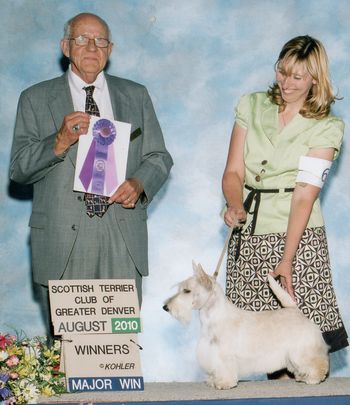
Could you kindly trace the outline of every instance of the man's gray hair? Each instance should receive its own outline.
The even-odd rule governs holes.
[[[90,16],[92,16],[96,18],[100,21],[102,25],[104,25],[107,31],[108,37],[107,39],[111,40],[111,32],[109,27],[105,20],[98,16],[94,14],[90,13],[80,13],[67,21],[64,26],[64,39],[68,39],[71,35],[72,27],[74,24],[75,20],[85,15]]]

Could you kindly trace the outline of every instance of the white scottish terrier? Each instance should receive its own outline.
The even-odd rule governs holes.
[[[270,287],[284,308],[277,310],[256,312],[239,309],[229,301],[213,277],[205,273],[200,264],[193,263],[194,275],[180,283],[178,292],[166,301],[163,308],[179,321],[186,324],[191,320],[193,310],[199,310],[199,315],[201,326],[200,336],[197,349],[197,355],[200,366],[207,373],[207,383],[217,389],[229,389],[236,386],[240,377],[258,373],[270,373],[286,368],[294,375],[296,380],[311,384],[318,384],[326,378],[329,368],[328,348],[318,327],[298,310],[295,303],[283,288],[276,282],[272,276],[268,276]]]

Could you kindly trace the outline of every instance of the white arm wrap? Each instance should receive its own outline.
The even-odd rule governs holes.
[[[301,156],[299,162],[299,171],[296,179],[296,183],[305,183],[313,185],[322,188],[333,162],[323,159],[306,156]]]

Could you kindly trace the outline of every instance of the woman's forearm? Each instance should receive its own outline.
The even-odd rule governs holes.
[[[292,262],[294,258],[303,234],[307,226],[312,211],[313,205],[318,196],[320,189],[310,185],[302,186],[297,184],[293,194],[288,224],[285,246],[282,261]]]

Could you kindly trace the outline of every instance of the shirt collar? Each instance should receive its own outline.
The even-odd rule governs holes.
[[[93,83],[88,84],[81,79],[77,74],[72,71],[71,65],[69,65],[68,73],[68,77],[69,83],[77,92],[82,92],[83,88],[87,86],[94,85],[97,90],[103,91],[105,84],[106,86],[106,81],[105,76],[103,71],[101,71],[98,75],[96,79]]]

